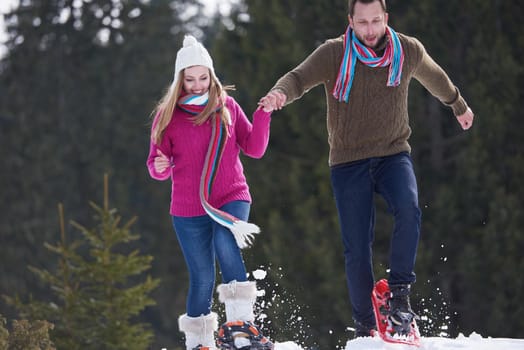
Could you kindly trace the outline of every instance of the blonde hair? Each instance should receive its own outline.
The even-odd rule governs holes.
[[[151,134],[152,141],[159,145],[162,140],[164,132],[171,121],[177,103],[183,88],[184,69],[180,71],[175,83],[170,86],[153,111],[151,115],[154,119]],[[226,127],[230,121],[230,113],[225,104],[227,94],[227,90],[234,90],[234,86],[230,85],[226,86],[222,85],[211,68],[209,72],[211,78],[210,82],[208,103],[201,113],[192,118],[195,125],[200,125],[207,121],[210,117],[214,116],[217,105],[220,107],[220,118]],[[216,100],[216,103],[211,102]]]

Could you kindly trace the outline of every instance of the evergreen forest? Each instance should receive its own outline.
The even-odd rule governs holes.
[[[0,60],[0,315],[9,320],[30,318],[27,305],[37,301],[50,304],[56,296],[58,280],[38,278],[63,269],[64,232],[70,242],[93,239],[88,228],[96,224],[97,218],[114,219],[109,208],[116,208],[125,221],[135,217],[125,250],[144,257],[141,268],[129,266],[132,283],[146,282],[132,320],[148,333],[138,341],[127,339],[138,349],[182,349],[184,342],[177,325],[178,316],[184,313],[188,279],[185,263],[169,215],[170,181],[158,182],[149,177],[145,163],[149,148],[151,112],[172,80],[176,53],[186,33],[198,37],[211,52],[216,72],[224,85],[233,84],[237,89],[230,92],[250,118],[259,100],[283,74],[292,69],[325,40],[344,34],[347,24],[347,0],[232,0],[230,11],[208,15],[198,0],[25,0],[4,16],[7,30],[6,52]],[[389,23],[396,31],[419,38],[428,52],[448,74],[476,115],[472,129],[463,132],[450,110],[413,80],[409,97],[412,154],[417,175],[423,224],[416,265],[417,281],[413,286],[412,307],[422,318],[419,325],[424,336],[454,336],[476,332],[484,336],[524,338],[524,279],[518,276],[524,271],[524,181],[524,126],[524,69],[517,59],[524,56],[524,2],[493,0],[388,0]],[[340,348],[352,335],[352,319],[344,273],[343,249],[329,175],[324,88],[318,86],[290,105],[272,114],[270,144],[263,159],[242,158],[253,200],[250,220],[262,228],[252,247],[243,251],[248,271],[262,270],[268,273],[258,286],[266,291],[256,308],[267,317],[260,320],[269,337],[278,341],[292,340],[311,350]],[[386,277],[392,221],[382,197],[378,197],[373,261],[377,278]],[[67,344],[67,331],[53,312],[40,312],[38,320],[51,322],[55,328],[45,328],[54,344]],[[116,331],[92,342],[99,349],[132,349],[119,344]],[[105,200],[109,191],[110,206],[89,205]]]

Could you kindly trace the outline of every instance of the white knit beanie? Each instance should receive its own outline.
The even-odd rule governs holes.
[[[178,50],[175,65],[175,70],[173,82],[173,86],[176,85],[179,74],[183,69],[193,66],[197,66],[199,65],[204,66],[210,69],[214,76],[213,60],[206,49],[196,38],[190,35],[186,35],[183,41],[183,47]]]

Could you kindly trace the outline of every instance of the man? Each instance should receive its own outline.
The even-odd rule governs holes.
[[[445,72],[431,58],[417,39],[396,32],[389,27],[385,0],[349,0],[349,25],[345,35],[325,42],[293,70],[283,76],[261,101],[272,103],[274,108],[279,109],[297,99],[314,86],[323,84],[326,94],[328,139],[330,147],[329,160],[332,186],[338,212],[344,249],[346,275],[357,336],[369,336],[376,326],[370,296],[374,283],[372,259],[375,208],[372,195],[377,191],[385,200],[395,220],[390,249],[390,271],[388,279],[391,291],[389,319],[396,325],[402,325],[402,332],[408,333],[414,315],[409,302],[410,286],[415,280],[414,266],[419,239],[421,214],[418,204],[418,191],[408,141],[411,132],[408,116],[408,87],[412,78],[416,79],[432,94],[451,109],[464,131],[471,127],[474,115]]]

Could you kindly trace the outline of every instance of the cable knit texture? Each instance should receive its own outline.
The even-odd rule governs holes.
[[[408,115],[408,89],[410,81],[413,77],[443,103],[451,107],[455,115],[460,115],[466,112],[467,106],[459,91],[452,83],[441,67],[434,62],[417,39],[399,33],[399,38],[405,54],[401,81],[398,87],[386,87],[390,67],[370,67],[357,60],[355,75],[348,103],[337,101],[332,94],[343,54],[343,37],[328,40],[320,46],[298,66],[278,80],[273,88],[282,91],[287,97],[287,105],[299,98],[310,89],[320,84],[324,85],[327,101],[327,118],[328,140],[330,147],[329,164],[332,166],[361,159],[391,155],[404,151],[411,151],[408,139],[411,133]]]
[[[212,126],[209,121],[199,126],[194,124],[189,113],[176,108],[171,121],[165,131],[160,146],[151,141],[147,165],[150,175],[157,180],[172,179],[172,189],[170,211],[171,215],[186,217],[205,215],[199,196],[200,179],[209,142],[211,136]],[[210,204],[218,208],[231,201],[240,200],[251,202],[251,198],[239,155],[241,150],[245,155],[255,158],[261,158],[264,154],[269,141],[270,117],[271,113],[258,109],[253,115],[253,123],[251,124],[242,109],[232,97],[227,96],[226,105],[231,115],[231,123],[228,127],[229,133],[227,141],[211,192],[209,200]],[[163,173],[157,173],[154,168],[154,159],[159,148],[174,164]]]

